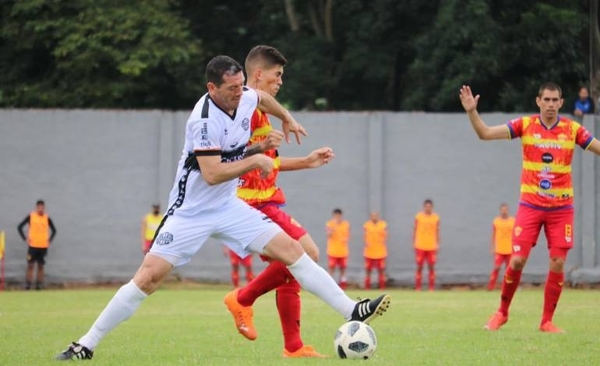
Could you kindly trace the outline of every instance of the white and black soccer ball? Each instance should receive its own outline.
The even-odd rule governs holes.
[[[356,321],[351,321],[342,325],[337,331],[334,340],[335,351],[341,359],[367,359],[373,356],[377,347],[377,341],[375,333],[371,327],[364,323]]]

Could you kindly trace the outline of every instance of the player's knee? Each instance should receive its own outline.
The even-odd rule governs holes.
[[[290,238],[286,235],[285,237],[281,236],[276,237],[264,247],[264,254],[280,261],[287,265],[290,265],[296,262],[305,252],[300,243]]]
[[[514,270],[518,271],[522,270],[525,266],[527,261],[527,258],[520,256],[513,256],[510,261],[510,267]]]
[[[563,272],[564,264],[565,263],[565,259],[560,257],[553,257],[551,258],[550,259],[550,269],[552,272],[556,272],[558,273]]]

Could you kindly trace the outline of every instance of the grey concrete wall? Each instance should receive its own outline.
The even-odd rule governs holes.
[[[402,283],[412,283],[414,267],[410,240],[414,215],[425,198],[432,198],[441,217],[441,247],[439,255],[438,276],[440,283],[486,281],[491,262],[489,247],[491,222],[501,202],[508,202],[514,212],[518,198],[520,166],[520,147],[518,141],[481,142],[476,138],[463,114],[383,113],[298,113],[294,114],[310,133],[300,146],[286,145],[280,149],[283,156],[301,156],[320,146],[332,146],[337,158],[329,165],[317,170],[281,174],[280,183],[288,197],[287,211],[306,227],[324,251],[325,239],[324,225],[334,207],[341,207],[352,226],[350,280],[362,282],[362,225],[371,210],[378,210],[389,224],[389,276]],[[7,276],[10,282],[21,282],[24,275],[26,246],[17,235],[16,226],[29,212],[38,198],[43,198],[59,232],[48,256],[47,277],[52,282],[95,282],[126,279],[132,275],[141,261],[139,230],[141,219],[155,201],[165,206],[182,146],[184,127],[188,112],[126,111],[1,110],[0,115],[0,229],[7,233]],[[593,274],[600,264],[599,188],[600,170],[598,160],[593,154],[577,152],[574,164],[577,210],[575,247],[568,261],[568,269],[582,268]],[[228,263],[217,242],[205,246],[192,262],[177,272],[182,276],[203,280],[226,281],[229,275]],[[546,239],[542,235],[525,272],[526,281],[542,281],[547,271]],[[489,114],[483,116],[488,124],[503,123],[517,115]],[[598,134],[598,123],[590,117],[584,124]],[[599,277],[585,274],[574,277],[588,281]],[[265,267],[257,258],[257,269]]]

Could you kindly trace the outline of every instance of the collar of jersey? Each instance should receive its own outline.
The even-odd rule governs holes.
[[[237,112],[237,107],[234,111],[233,115],[231,115],[226,111],[220,107],[217,103],[214,102],[210,96],[211,95],[207,95],[207,98],[211,101],[213,105],[219,109],[233,121],[235,119]]]

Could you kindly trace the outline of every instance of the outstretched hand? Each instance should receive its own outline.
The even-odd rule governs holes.
[[[296,142],[301,145],[301,139],[300,135],[309,136],[304,128],[304,127],[297,123],[293,117],[283,121],[282,127],[286,143],[290,143],[291,141],[289,136],[290,132],[294,134],[296,138]]]
[[[460,96],[461,103],[464,109],[467,113],[471,112],[477,109],[477,105],[480,97],[480,95],[473,96],[471,89],[468,85],[463,85],[460,90],[459,96]]]
[[[330,162],[335,156],[332,149],[329,147],[323,147],[313,151],[306,157],[308,164],[308,168],[314,168],[319,167]]]

